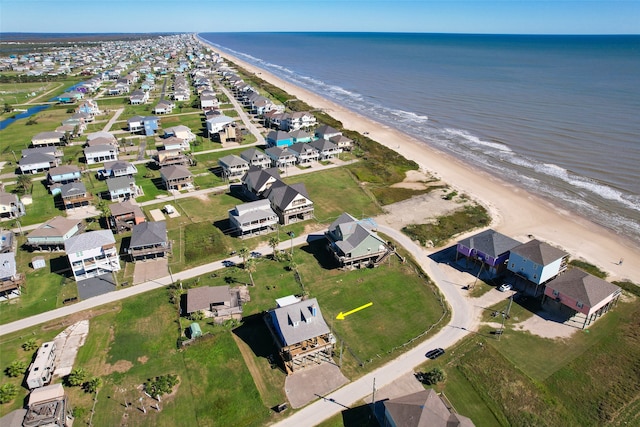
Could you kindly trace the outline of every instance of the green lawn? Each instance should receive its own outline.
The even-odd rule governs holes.
[[[347,212],[358,218],[369,217],[379,214],[380,210],[376,204],[363,190],[348,171],[341,168],[328,169],[284,179],[288,183],[304,183],[308,193],[314,204],[314,216],[320,223],[330,223],[343,213]],[[340,204],[336,203],[336,194],[340,194]]]

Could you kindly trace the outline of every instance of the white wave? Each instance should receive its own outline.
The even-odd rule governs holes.
[[[566,169],[554,164],[544,163],[533,168],[538,172],[558,178],[568,183],[577,188],[589,191],[589,192],[605,199],[618,202],[632,209],[640,211],[640,198],[632,196],[626,196],[620,191],[616,189],[590,178],[584,177],[571,173]]]
[[[504,144],[487,141],[485,141],[473,135],[466,131],[457,129],[449,128],[445,128],[443,131],[453,136],[462,138],[462,143],[466,142],[468,146],[480,148],[482,146],[487,147],[505,152],[513,152],[510,148]]]
[[[411,112],[397,109],[393,109],[389,112],[402,121],[409,122],[414,122],[419,125],[429,120],[427,115],[420,115],[416,113]]]

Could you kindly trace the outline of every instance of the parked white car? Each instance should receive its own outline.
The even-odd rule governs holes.
[[[504,292],[508,291],[512,289],[512,285],[507,283],[503,283],[498,289],[499,291]]]

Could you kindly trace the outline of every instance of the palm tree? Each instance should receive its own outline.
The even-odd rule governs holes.
[[[256,263],[255,259],[249,259],[244,263],[244,267],[247,272],[248,272],[252,286],[256,286],[253,278],[252,273],[256,271]]]
[[[32,185],[31,178],[29,175],[21,174],[17,176],[17,186],[20,191],[24,194],[30,192],[31,186]]]
[[[244,247],[242,247],[238,252],[238,253],[241,257],[243,261],[243,268],[246,267],[247,260],[249,257],[249,252],[248,248]]]
[[[275,236],[273,236],[269,238],[268,245],[271,247],[272,251],[272,259],[277,260],[277,247],[279,244],[279,239]]]

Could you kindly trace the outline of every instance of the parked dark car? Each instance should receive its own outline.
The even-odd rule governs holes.
[[[433,360],[439,357],[445,353],[445,350],[441,348],[437,348],[432,350],[431,350],[426,353],[426,357]]]

